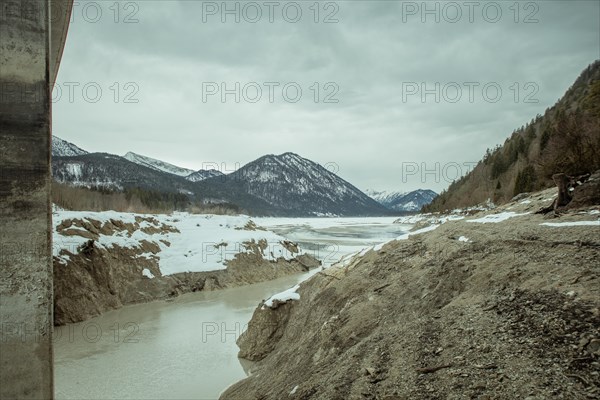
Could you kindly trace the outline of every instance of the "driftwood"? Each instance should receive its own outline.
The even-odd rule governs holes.
[[[373,291],[378,293],[382,291],[385,288],[391,285],[391,283],[386,283],[388,284],[385,284],[381,286],[374,289]]]
[[[550,212],[558,213],[561,208],[567,206],[572,200],[571,190],[575,187],[584,183],[591,175],[587,174],[578,176],[569,176],[563,173],[553,174],[552,178],[558,189],[558,195],[554,200],[550,206],[543,208],[536,212],[536,214],[546,214]]]

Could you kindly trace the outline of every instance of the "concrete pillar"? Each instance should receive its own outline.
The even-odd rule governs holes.
[[[50,84],[50,37],[49,0],[1,0],[0,16],[0,399],[53,399],[52,338],[52,312],[53,308],[51,250],[50,156],[51,124]]]

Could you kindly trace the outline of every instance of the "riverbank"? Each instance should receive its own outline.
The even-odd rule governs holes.
[[[241,356],[257,362],[252,375],[231,387],[222,395],[221,399],[278,398],[319,399],[456,399],[471,398],[584,399],[597,397],[600,391],[600,205],[581,204],[566,211],[559,216],[534,214],[540,208],[549,206],[556,194],[556,188],[526,196],[493,210],[456,213],[450,216],[434,215],[414,219],[416,231],[381,245],[371,247],[315,275],[297,288],[295,297],[272,308],[262,302],[255,311],[247,331],[238,340]]]
[[[82,322],[55,327],[54,340],[56,399],[137,398],[186,399],[216,399],[225,388],[245,377],[249,363],[237,358],[238,348],[235,341],[244,330],[257,304],[321,271],[320,267],[309,271],[259,283],[221,290],[186,293],[168,300],[131,305],[108,311]],[[320,259],[325,266],[347,254],[352,253],[402,234],[408,229],[406,225],[393,223],[394,218],[328,218],[314,219],[310,218],[285,221],[280,219],[256,219],[256,223],[292,240]],[[104,384],[111,381],[110,388]]]
[[[55,398],[59,400],[136,399],[216,399],[227,386],[246,377],[247,362],[240,364],[237,355],[236,339],[245,327],[257,303],[271,294],[298,283],[316,270],[267,281],[223,290],[186,293],[171,300],[136,304],[109,311],[82,322],[55,327],[54,336],[54,358]]]
[[[53,218],[54,325],[79,322],[124,305],[175,297],[188,292],[209,291],[251,284],[305,271],[320,265],[319,261],[296,244],[283,237],[258,226],[247,216],[198,215],[185,213],[175,213],[171,215],[155,215],[109,212],[76,212],[55,210]]]

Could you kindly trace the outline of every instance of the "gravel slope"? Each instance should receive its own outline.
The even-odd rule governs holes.
[[[226,390],[221,399],[552,399],[587,399],[600,397],[600,209],[597,205],[567,211],[559,217],[532,214],[552,202],[556,189],[551,189],[528,196],[499,208],[443,223],[434,230],[392,242],[318,273],[299,287],[300,299],[270,309],[259,304],[247,331],[238,340],[241,356],[258,362],[251,376]],[[500,214],[508,218],[483,217]],[[473,222],[497,219],[501,222]]]

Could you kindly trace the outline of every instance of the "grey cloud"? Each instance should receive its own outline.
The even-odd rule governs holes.
[[[514,130],[554,103],[588,64],[600,57],[599,4],[591,1],[538,2],[537,24],[514,23],[505,2],[501,21],[492,25],[478,17],[474,23],[421,22],[417,15],[403,20],[403,8],[408,2],[374,1],[339,2],[338,24],[314,23],[307,7],[313,2],[302,3],[304,14],[300,23],[290,24],[278,17],[274,23],[221,23],[216,16],[202,23],[202,1],[139,1],[138,24],[113,23],[107,4],[103,3],[104,17],[99,23],[88,23],[75,15],[57,82],[96,82],[104,89],[101,101],[92,104],[77,96],[72,104],[63,96],[54,105],[53,132],[87,149],[122,154],[131,150],[190,168],[201,168],[204,162],[226,163],[231,169],[235,163],[245,163],[264,154],[292,151],[321,163],[336,162],[341,176],[361,188],[404,190],[426,187],[439,191],[449,184],[442,179],[402,178],[402,162],[445,163],[468,163],[480,159],[486,148],[502,142]],[[202,102],[202,83],[211,82],[236,82],[298,82],[303,90],[302,100],[294,104],[284,102],[279,94],[274,103],[263,100],[255,104],[212,101]],[[424,104],[418,95],[402,101],[403,82],[428,83],[497,82],[503,89],[503,98],[496,103],[485,102],[479,94],[474,102],[434,103],[430,95]],[[322,85],[331,81],[339,84],[338,104],[314,103],[310,86],[318,81],[321,96],[325,95]],[[538,84],[537,103],[514,102],[509,86],[519,82],[522,97],[525,82]],[[138,103],[123,103],[127,81],[139,86]],[[115,104],[110,86],[118,81],[120,101]]]

